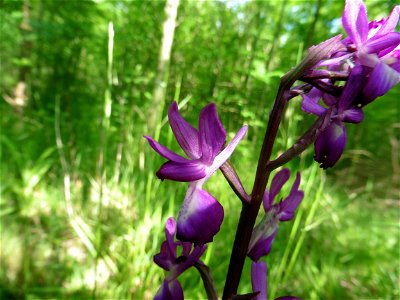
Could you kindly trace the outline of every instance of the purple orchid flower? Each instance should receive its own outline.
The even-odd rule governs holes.
[[[315,160],[325,169],[333,166],[340,158],[345,148],[346,142],[346,128],[344,123],[360,123],[363,119],[363,113],[361,108],[383,95],[400,82],[400,33],[394,32],[399,18],[400,6],[396,6],[388,18],[368,23],[366,8],[361,0],[346,1],[342,19],[343,27],[349,36],[342,41],[348,51],[342,51],[332,54],[332,58],[319,64],[319,66],[327,66],[331,70],[347,69],[349,73],[349,78],[339,98],[314,88],[308,94],[303,95],[302,110],[306,112],[321,116],[328,113],[332,123],[320,133],[315,143]],[[333,81],[325,80],[324,83],[334,85]],[[321,98],[327,107],[318,104]]]
[[[256,300],[266,300],[268,299],[267,294],[267,266],[265,262],[261,261],[259,262],[252,262],[251,272],[251,276],[252,286],[253,292],[259,292],[257,296],[253,299]],[[274,299],[276,300],[299,300],[299,298],[291,296],[282,296],[280,297]]]
[[[314,87],[308,94],[303,95],[302,108],[303,111],[319,116],[328,113],[330,114],[331,123],[317,138],[315,145],[315,160],[321,164],[321,167],[325,169],[334,166],[341,156],[345,148],[346,142],[346,128],[344,123],[360,123],[364,117],[362,107],[368,104],[378,97],[383,95],[399,81],[393,80],[394,76],[384,76],[393,70],[388,70],[385,64],[380,62],[369,74],[367,68],[360,65],[353,68],[350,73],[349,78],[339,98],[337,99],[331,95],[322,92]],[[320,104],[320,98],[327,107]]]
[[[345,6],[342,17],[343,28],[347,32],[348,36],[342,42],[348,51],[340,51],[335,54],[329,59],[320,63],[319,66],[329,66],[336,65],[346,60],[350,64],[362,64],[360,55],[371,54],[376,55],[383,60],[386,60],[393,52],[400,42],[400,33],[394,31],[399,19],[400,6],[395,6],[388,18],[377,21],[368,22],[367,10],[362,0],[346,0]],[[393,63],[393,59],[392,62],[388,62],[389,64]]]
[[[178,143],[189,159],[183,157],[163,146],[150,137],[145,137],[153,149],[162,156],[169,160],[158,170],[157,175],[160,179],[168,179],[178,181],[190,182],[178,219],[177,236],[179,240],[199,244],[204,244],[212,241],[214,236],[219,230],[224,217],[223,207],[213,196],[202,188],[204,184],[224,163],[230,156],[247,131],[247,125],[243,126],[229,144],[224,148],[226,140],[226,132],[218,116],[214,102],[209,104],[201,111],[199,119],[199,131],[183,119],[179,113],[177,104],[173,101],[168,112],[169,122],[176,139]]]
[[[183,119],[179,113],[177,103],[174,101],[169,108],[168,115],[170,126],[178,143],[189,159],[183,157],[175,153],[157,142],[149,136],[145,136],[152,148],[158,153],[169,160],[158,170],[157,175],[160,179],[167,179],[186,182],[191,182],[210,177],[229,157],[239,142],[247,132],[247,126],[243,126],[229,145],[223,150],[226,140],[226,132],[218,116],[215,104],[211,103],[204,107],[200,114],[199,123],[199,130],[196,129]]]
[[[346,0],[344,11],[342,17],[342,23],[345,30],[349,36],[343,42],[346,46],[351,47],[356,50],[356,56],[358,51],[364,51],[367,53],[374,53],[378,54],[382,51],[396,47],[400,42],[400,33],[394,32],[394,30],[397,25],[399,17],[400,6],[395,6],[392,12],[387,19],[383,19],[380,21],[376,21],[368,22],[367,10],[362,0]]]
[[[342,23],[344,28],[348,35],[342,42],[347,49],[338,51],[332,54],[331,59],[320,62],[319,66],[328,66],[332,69],[341,69],[343,62],[350,69],[358,65],[362,65],[375,70],[369,75],[369,87],[363,93],[366,98],[367,103],[384,94],[392,87],[400,81],[400,64],[399,60],[400,52],[400,33],[394,31],[398,23],[400,11],[400,6],[395,6],[388,18],[377,21],[368,22],[367,11],[365,5],[362,0],[346,0],[344,11],[342,17]],[[370,93],[372,89],[372,96]]]
[[[398,23],[400,11],[400,6],[395,6],[388,18],[377,21],[372,21],[368,23],[367,11],[365,5],[362,0],[347,0],[345,6],[342,18],[342,23],[345,30],[349,36],[343,40],[343,44],[348,48],[350,55],[346,54],[347,62],[352,69],[352,64],[365,66],[371,68],[372,72],[368,75],[369,79],[363,92],[364,100],[364,105],[381,96],[400,81],[399,58],[400,46],[400,33],[394,31]]]
[[[356,66],[361,65],[365,66],[367,71],[365,76],[368,77],[361,92],[362,96],[362,100],[360,104],[363,106],[373,101],[378,97],[383,95],[400,81],[399,59],[400,43],[400,33],[394,31],[398,23],[400,10],[400,6],[395,6],[388,18],[377,21],[372,21],[368,23],[367,11],[364,3],[360,0],[347,0],[345,6],[342,18],[343,27],[349,36],[343,42],[350,50],[354,49],[352,58]]]
[[[361,65],[353,69],[341,95],[338,100],[328,95],[322,94],[318,89],[312,89],[308,95],[303,95],[302,110],[306,112],[320,116],[329,112],[332,123],[317,137],[315,144],[315,160],[320,163],[322,168],[332,167],[340,158],[345,148],[346,142],[346,128],[343,122],[352,123],[358,123],[362,121],[364,117],[363,112],[359,106],[360,92],[365,84],[366,79],[364,69]],[[328,108],[318,104],[321,96]]]
[[[177,279],[180,274],[197,263],[204,252],[205,252],[207,245],[193,246],[193,244],[188,242],[174,241],[175,233],[176,235],[177,225],[174,218],[170,217],[166,223],[165,230],[166,240],[161,244],[160,252],[154,256],[154,262],[159,266],[168,272],[162,286],[157,293],[154,299],[161,300],[176,300],[183,299],[183,292],[179,282]],[[178,247],[182,248],[180,257],[178,255]]]
[[[248,255],[253,261],[257,262],[262,257],[268,255],[271,249],[272,244],[277,232],[280,222],[288,221],[293,219],[295,211],[301,202],[304,196],[303,190],[299,190],[299,187],[301,178],[299,172],[297,173],[296,178],[289,194],[286,198],[275,204],[273,204],[275,197],[281,190],[283,186],[290,178],[290,172],[286,167],[277,173],[272,180],[269,192],[266,190],[263,199],[263,206],[266,214],[258,225],[254,229],[249,245]]]

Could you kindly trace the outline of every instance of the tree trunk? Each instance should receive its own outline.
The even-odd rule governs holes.
[[[20,56],[19,58],[21,63],[19,67],[18,74],[18,82],[13,92],[13,96],[4,95],[5,100],[14,107],[15,107],[17,111],[22,112],[22,110],[26,105],[28,100],[27,91],[27,80],[29,76],[31,70],[30,59],[32,48],[32,43],[29,39],[28,36],[32,29],[30,22],[30,7],[29,0],[24,0],[22,7],[23,19],[20,25],[20,29],[22,37],[20,52]]]
[[[177,12],[179,4],[179,0],[166,0],[165,11],[166,18],[163,25],[163,31],[162,40],[158,62],[158,66],[155,81],[155,86],[153,92],[152,102],[148,111],[148,125],[150,133],[154,134],[161,119],[161,115],[164,107],[166,91],[166,87],[168,82],[169,72],[169,66],[174,34],[176,23]]]
[[[258,42],[262,34],[263,28],[261,20],[262,18],[262,7],[260,7],[256,13],[254,20],[256,31],[256,33],[253,38],[250,51],[251,51],[250,57],[247,63],[246,72],[245,76],[243,81],[242,88],[243,91],[247,91],[247,87],[251,72],[253,63],[256,55],[256,53]],[[251,33],[251,25],[249,29]],[[257,5],[257,2],[255,2],[255,5]]]
[[[265,67],[268,73],[272,68],[271,67],[271,63],[273,59],[275,52],[275,46],[277,46],[279,38],[281,33],[283,22],[284,15],[287,2],[288,1],[282,1],[281,7],[280,10],[279,17],[276,28],[274,34],[273,41],[267,55],[267,59]]]

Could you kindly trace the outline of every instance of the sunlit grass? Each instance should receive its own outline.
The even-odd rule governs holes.
[[[161,182],[153,174],[163,161],[140,143],[142,133],[138,132],[125,142],[118,180],[113,176],[114,165],[107,166],[109,178],[103,185],[101,199],[99,195],[100,183],[94,174],[83,173],[76,169],[71,169],[71,199],[74,215],[68,215],[64,194],[63,175],[59,167],[59,158],[54,148],[43,151],[33,163],[30,154],[16,152],[1,170],[2,195],[1,200],[1,292],[3,298],[21,297],[32,298],[45,298],[49,297],[86,299],[92,297],[99,299],[151,299],[159,288],[165,272],[153,263],[153,257],[158,251],[164,236],[164,223],[169,216],[177,216],[187,184],[167,181]],[[269,267],[269,290],[276,295],[292,294],[308,299],[394,299],[399,296],[398,281],[399,210],[396,202],[376,198],[374,190],[392,186],[385,177],[372,183],[368,181],[349,186],[340,179],[345,169],[337,173],[339,177],[325,175],[311,159],[312,151],[308,152],[288,166],[295,172],[300,165],[302,170],[302,188],[306,195],[294,221],[282,223],[267,262]],[[224,205],[225,218],[220,232],[203,257],[210,267],[218,292],[222,292],[232,246],[241,206],[221,174],[215,174],[205,187]],[[249,151],[252,142],[248,140],[240,145],[232,160],[248,191],[254,179],[254,151]],[[183,274],[180,278],[187,299],[205,298],[199,274],[193,269]],[[251,290],[249,268],[247,261],[239,290],[244,293]],[[10,137],[2,136],[2,152],[12,153],[15,140]],[[162,139],[173,149],[176,145],[169,131]],[[100,228],[102,237],[100,246],[96,244],[96,234]],[[297,134],[293,130],[282,131],[282,135]],[[98,212],[100,198],[103,204],[102,215]],[[278,149],[286,141],[283,137],[278,143]],[[80,165],[70,161],[71,167]],[[288,186],[281,194],[287,193]]]
[[[81,179],[74,179],[72,197],[76,217],[72,222],[66,213],[62,193],[62,184],[59,180],[52,183],[48,180],[53,177],[50,166],[47,172],[39,173],[35,186],[29,185],[30,180],[19,181],[22,188],[11,189],[8,181],[17,179],[3,176],[2,213],[2,238],[1,251],[3,294],[38,297],[57,296],[67,297],[73,295],[84,298],[91,296],[96,281],[96,298],[132,299],[151,299],[163,280],[163,271],[152,263],[152,256],[157,253],[163,238],[165,221],[170,214],[176,216],[186,188],[185,183],[159,182],[150,170],[130,172],[125,169],[120,183],[107,182],[104,187],[104,213],[100,221],[103,239],[100,249],[96,248],[94,243],[97,219],[98,186],[95,179],[89,180],[89,187],[84,187]],[[364,298],[394,297],[398,295],[397,282],[398,211],[396,207],[386,206],[370,198],[368,194],[356,193],[349,197],[342,189],[332,186],[332,178],[325,178],[314,163],[303,171],[302,187],[307,195],[294,223],[282,223],[272,251],[268,259],[270,289],[276,290],[276,295],[291,293],[310,299]],[[205,256],[209,264],[219,292],[222,291],[228,263],[228,257],[232,244],[240,210],[240,203],[219,173],[207,183],[207,188],[224,204],[225,218],[221,231]],[[193,270],[181,276],[181,281],[188,299],[204,297],[199,275]],[[241,164],[234,157],[239,173],[246,183],[251,183],[253,177],[248,163]],[[247,264],[240,290],[244,292],[250,290],[249,270]],[[97,278],[95,278],[95,257],[99,251]],[[87,197],[82,199],[83,189],[88,189]],[[31,194],[26,193],[27,186],[31,189]],[[147,162],[153,158],[148,155]],[[294,254],[296,259],[291,261]]]

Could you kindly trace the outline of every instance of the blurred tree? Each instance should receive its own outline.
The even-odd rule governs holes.
[[[20,55],[18,59],[18,82],[14,90],[13,97],[7,96],[9,95],[4,95],[5,100],[19,111],[21,111],[27,104],[28,99],[27,90],[27,81],[29,77],[32,62],[31,61],[32,42],[29,35],[32,30],[30,23],[30,5],[28,0],[25,0],[22,4],[22,12],[23,18],[19,28],[20,28],[22,39],[20,47]]]
[[[161,114],[165,103],[166,87],[168,83],[169,71],[169,67],[172,45],[173,44],[177,13],[179,5],[179,0],[167,0],[165,6],[165,20],[163,24],[163,33],[160,51],[158,60],[158,64],[153,93],[153,97],[148,114],[148,118],[149,132],[153,133],[156,127],[161,120]],[[157,132],[155,136],[160,135]]]

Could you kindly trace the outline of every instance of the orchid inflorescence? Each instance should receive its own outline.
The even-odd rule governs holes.
[[[168,160],[156,173],[158,178],[190,183],[177,220],[169,218],[165,227],[166,239],[161,246],[160,252],[154,258],[155,263],[167,271],[167,276],[154,299],[183,299],[183,291],[177,277],[190,267],[195,267],[200,271],[208,297],[212,299],[218,299],[208,268],[200,259],[206,248],[206,244],[213,241],[224,219],[224,211],[222,206],[203,186],[219,168],[242,203],[242,211],[232,252],[223,299],[235,298],[246,255],[252,260],[251,277],[253,292],[245,295],[240,295],[241,299],[267,299],[267,265],[261,259],[269,254],[280,223],[292,220],[304,196],[300,188],[300,172],[298,172],[288,196],[274,204],[274,200],[290,177],[290,171],[285,168],[276,173],[268,190],[267,183],[271,172],[296,157],[314,143],[315,159],[324,169],[334,166],[343,153],[346,143],[346,123],[359,123],[365,119],[362,108],[384,94],[400,82],[400,33],[394,31],[399,19],[400,6],[396,6],[387,19],[368,22],[366,7],[361,0],[346,0],[342,19],[343,27],[348,36],[343,39],[339,35],[310,48],[308,54],[301,63],[283,77],[270,117],[257,168],[252,194],[247,194],[234,168],[228,160],[247,132],[247,124],[240,128],[230,143],[225,146],[227,134],[220,120],[214,103],[208,104],[200,113],[197,130],[180,115],[177,103],[173,102],[168,111],[169,124],[179,145],[188,158],[181,156],[146,135],[147,142],[156,152]],[[282,115],[287,102],[299,94],[302,98],[302,111],[319,116],[312,126],[293,145],[272,161],[270,157]],[[265,212],[260,222],[254,227],[261,203]],[[298,86],[292,86],[297,80],[305,82]],[[285,296],[278,299],[298,299],[291,296]]]

